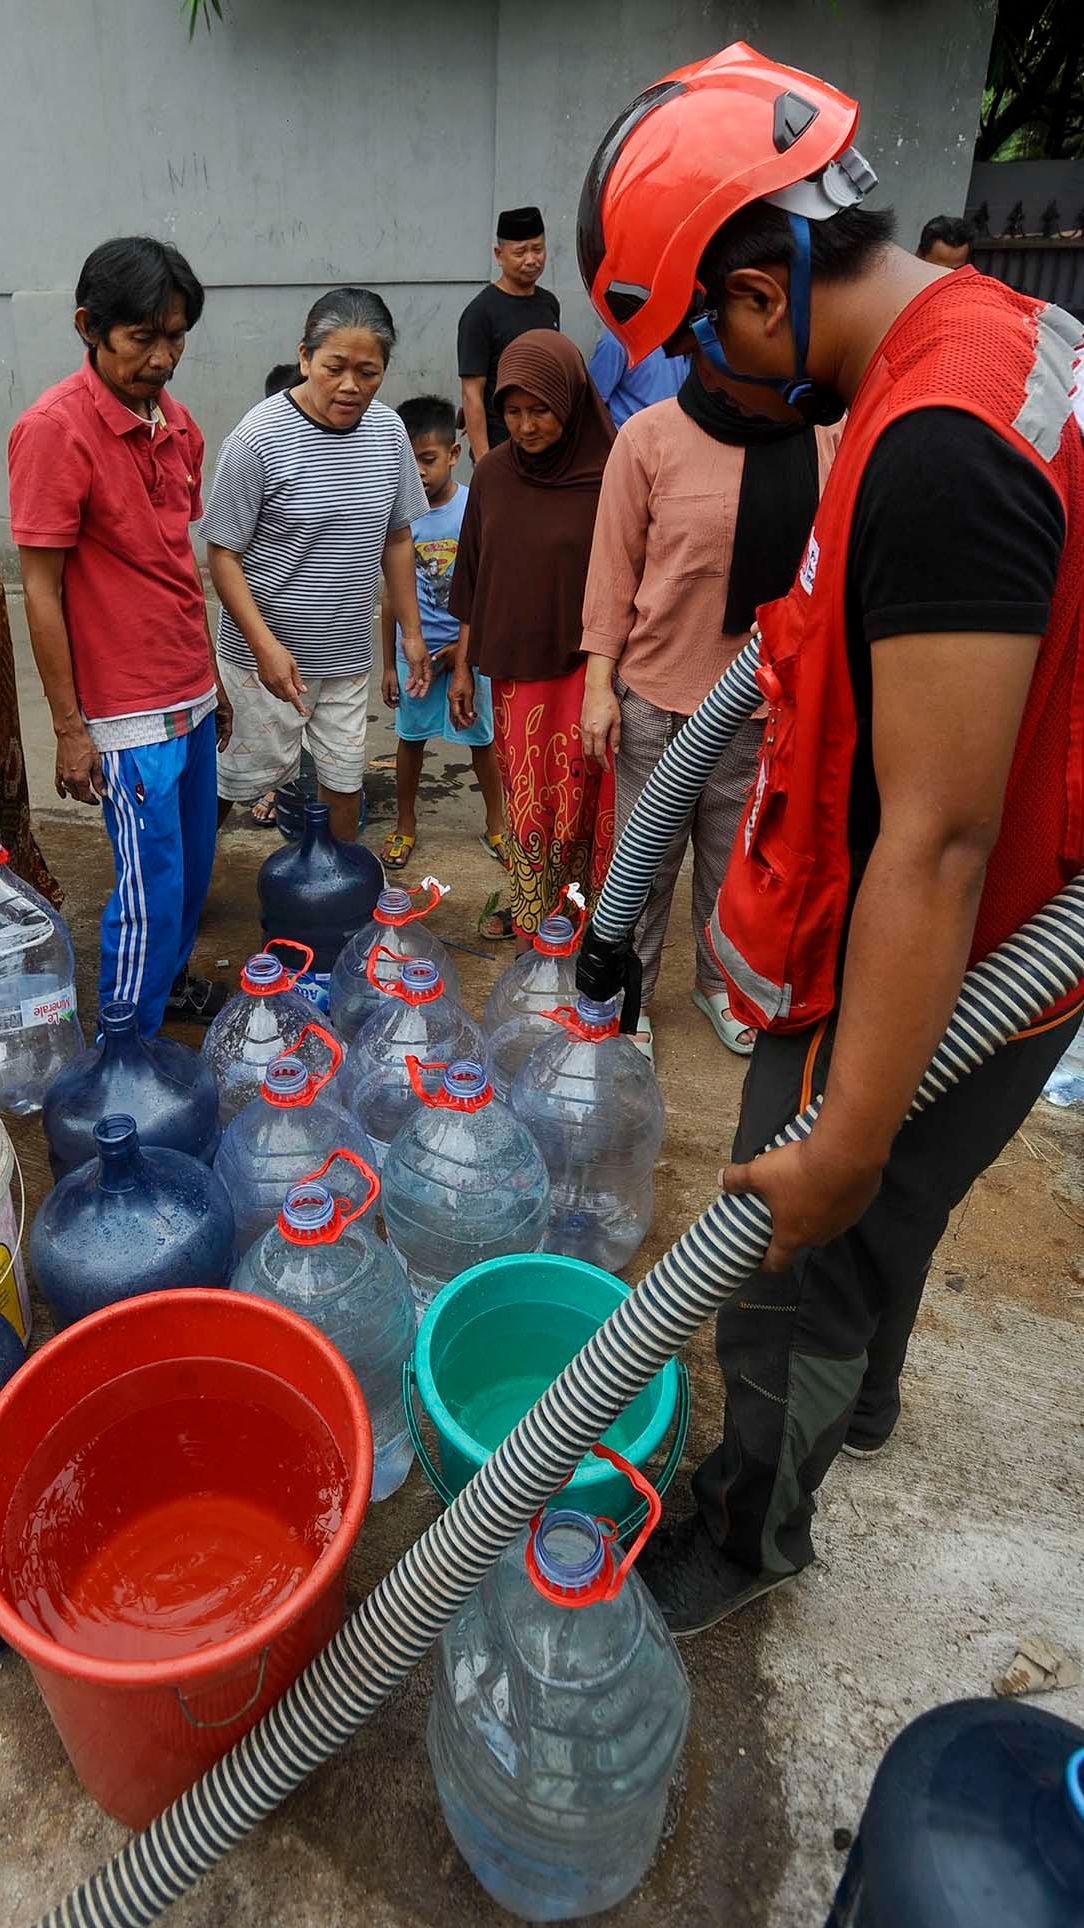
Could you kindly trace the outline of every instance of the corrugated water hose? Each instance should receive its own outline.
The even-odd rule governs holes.
[[[712,1203],[611,1315],[449,1507],[405,1554],[277,1704],[242,1741],[154,1823],[40,1921],[39,1928],[141,1928],[161,1914],[352,1736],[417,1663],[500,1554],[649,1380],[761,1263],[771,1236],[769,1208],[756,1196],[723,1196]],[[916,1095],[910,1116],[923,1110],[1084,978],[1084,872],[1017,934],[967,975],[951,1022]],[[633,927],[661,857],[733,732],[759,703],[754,639],[676,736],[650,778],[623,835],[593,921],[602,936],[619,941]],[[779,1135],[778,1144],[807,1136],[817,1115],[818,1099]]]

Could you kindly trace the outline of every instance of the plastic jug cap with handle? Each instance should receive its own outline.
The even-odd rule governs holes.
[[[312,1074],[300,1059],[291,1052],[271,1061],[264,1078],[261,1094],[269,1104],[286,1108],[309,1105],[331,1080],[342,1065],[344,1054],[341,1044],[321,1025],[312,1023],[305,1026],[299,1034],[295,1047],[309,1034],[320,1038],[328,1049],[331,1061],[327,1070],[319,1076]]]
[[[468,1113],[476,1112],[491,1103],[495,1094],[485,1068],[475,1060],[461,1059],[448,1064],[436,1061],[426,1062],[409,1053],[405,1060],[413,1091],[427,1108],[452,1110]],[[443,1072],[441,1086],[434,1092],[426,1088],[421,1075],[426,1072]]]
[[[527,1573],[536,1591],[547,1601],[573,1610],[615,1598],[661,1517],[662,1503],[654,1487],[630,1462],[602,1444],[595,1444],[590,1451],[621,1470],[648,1505],[647,1517],[626,1556],[618,1563],[614,1548],[619,1530],[612,1518],[597,1518],[575,1509],[539,1510],[532,1519],[525,1557]]]
[[[427,877],[416,887],[387,886],[380,892],[373,914],[373,921],[386,927],[397,928],[427,916],[451,888],[442,884],[434,877]],[[412,903],[413,896],[424,890],[428,892],[427,901],[416,905]]]
[[[240,988],[251,996],[268,997],[292,990],[312,965],[315,953],[310,946],[290,939],[272,938],[269,943],[301,952],[303,960],[295,971],[288,971],[279,959],[272,955],[269,947],[248,959],[240,975]]]
[[[598,1042],[605,1038],[618,1036],[620,1029],[616,998],[598,1002],[581,995],[577,999],[575,1008],[563,1005],[541,1013],[541,1016],[561,1025],[570,1036],[581,1041]]]
[[[566,886],[566,899],[575,907],[577,914],[575,921],[564,913],[554,913],[543,919],[532,941],[534,949],[544,956],[572,956],[580,942],[587,917],[586,903],[582,893],[574,883]]]
[[[429,961],[411,958],[382,945],[374,945],[367,960],[366,975],[374,989],[414,1006],[433,1001],[444,994],[444,984],[436,965]],[[383,956],[402,966],[399,980],[382,984],[377,975],[378,961]]]
[[[338,1147],[330,1153],[321,1166],[287,1191],[278,1220],[278,1230],[289,1242],[299,1245],[335,1243],[346,1226],[363,1216],[379,1196],[380,1182],[375,1172],[362,1158],[345,1147]],[[340,1158],[354,1165],[366,1182],[365,1196],[358,1205],[346,1197],[337,1197],[329,1187],[319,1182],[336,1160]]]

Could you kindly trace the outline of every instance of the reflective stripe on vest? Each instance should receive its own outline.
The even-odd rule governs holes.
[[[717,963],[727,977],[758,1010],[769,1025],[774,1019],[784,1019],[789,1015],[792,1002],[792,986],[788,983],[778,985],[756,971],[721,929],[717,902],[706,929],[706,934]]]

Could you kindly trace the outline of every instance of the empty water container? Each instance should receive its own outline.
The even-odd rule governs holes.
[[[826,1928],[1084,1928],[1084,1729],[1038,1707],[988,1699],[952,1703],[922,1715],[898,1736],[882,1761]]]
[[[298,1055],[288,1054],[269,1065],[259,1096],[234,1117],[224,1131],[214,1167],[232,1200],[236,1224],[236,1250],[241,1255],[256,1238],[276,1224],[286,1190],[306,1177],[334,1146],[344,1145],[369,1166],[374,1163],[369,1139],[354,1119],[346,1115],[326,1088],[343,1063],[342,1045],[324,1027],[312,1022],[309,1028],[321,1040],[328,1055],[326,1071],[315,1077]]]
[[[173,1288],[229,1285],[235,1226],[230,1201],[221,1183],[203,1162],[175,1149],[141,1145],[134,1119],[113,1114],[100,1121],[93,1132],[97,1158],[64,1177],[42,1203],[32,1226],[29,1250],[32,1270],[59,1328],[114,1302],[151,1291]]]
[[[530,1133],[495,1096],[485,1068],[470,1060],[424,1065],[411,1056],[406,1065],[419,1106],[397,1134],[384,1159],[381,1207],[389,1240],[407,1269],[420,1320],[442,1287],[470,1266],[510,1254],[540,1250],[548,1215],[549,1182],[543,1158]],[[443,1074],[436,1090],[427,1088],[425,1078],[431,1073]]]
[[[488,1042],[494,1089],[501,1100],[508,1099],[516,1072],[534,1046],[551,1035],[552,1026],[543,1014],[560,1005],[574,1004],[576,958],[581,931],[566,915],[556,914],[544,919],[532,941],[534,948],[516,959],[499,977],[487,1000],[482,1024]]]
[[[425,960],[402,961],[399,981],[385,987],[383,1007],[368,1019],[350,1047],[342,1075],[343,1101],[366,1130],[380,1170],[388,1146],[419,1105],[405,1060],[411,1055],[424,1062],[449,1063],[465,1057],[485,1064],[485,1049],[479,1028],[456,1001],[448,995],[435,965]],[[367,969],[373,982],[382,959],[376,948],[370,954]]]
[[[389,886],[381,891],[371,920],[344,946],[332,970],[329,988],[329,1014],[339,1033],[351,1042],[364,1022],[382,1006],[382,990],[399,980],[403,959],[423,959],[436,964],[448,996],[459,998],[458,975],[442,941],[421,922],[439,902],[446,889],[431,877],[418,888],[427,892],[426,902],[413,906],[409,889]],[[368,975],[368,960],[374,949],[380,951],[374,979]]]
[[[0,848],[0,1107],[18,1116],[39,1109],[49,1085],[85,1046],[76,1008],[73,947],[65,921],[42,896],[8,868],[8,851]]]
[[[271,1299],[306,1318],[341,1351],[356,1375],[367,1404],[373,1435],[374,1465],[371,1499],[381,1501],[398,1489],[408,1473],[414,1456],[407,1430],[401,1391],[403,1367],[411,1352],[415,1330],[413,1303],[405,1274],[389,1248],[360,1221],[379,1192],[379,1181],[364,1161],[340,1146],[308,1178],[287,1190],[277,1222],[246,1253],[234,1275],[233,1289]],[[322,1179],[335,1160],[346,1160],[357,1166],[366,1186],[362,1202],[348,1210],[350,1199],[337,1197]]]
[[[139,1034],[136,1006],[119,1000],[103,1006],[99,1015],[100,1038],[53,1081],[43,1103],[43,1120],[54,1177],[60,1177],[97,1156],[93,1129],[103,1117],[120,1113],[134,1118],[143,1147],[156,1145],[183,1151],[210,1164],[219,1142],[218,1093],[210,1067],[195,1050],[167,1038],[142,1039]]]
[[[225,1124],[260,1092],[268,1065],[287,1052],[294,1052],[314,1074],[326,1068],[326,1052],[320,1035],[312,1031],[313,1004],[293,989],[312,963],[313,949],[289,939],[271,941],[300,953],[303,961],[291,972],[268,950],[249,958],[241,974],[239,991],[226,1003],[206,1033],[201,1051],[211,1068],[218,1089],[221,1121]]]
[[[658,1497],[617,1455],[595,1448],[625,1470],[650,1500],[648,1523],[619,1566],[610,1523],[567,1508],[541,1512],[494,1566],[440,1639],[427,1736],[429,1755],[444,1816],[461,1854],[480,1883],[499,1904],[526,1921],[556,1921],[587,1916],[616,1905],[642,1880],[656,1852],[664,1823],[668,1789],[682,1754],[689,1714],[689,1688],[682,1662],[658,1607],[631,1567],[660,1514]]]
[[[514,1077],[511,1108],[537,1140],[551,1176],[551,1209],[544,1250],[581,1258],[616,1273],[630,1261],[650,1228],[654,1210],[654,1171],[665,1129],[663,1100],[654,1071],[627,1037],[619,1034],[616,1001],[597,1003],[580,996],[574,1010],[559,1006],[551,1022],[552,1036],[532,1050]]]
[[[305,829],[300,841],[273,852],[263,863],[258,878],[262,929],[269,940],[275,932],[313,948],[313,972],[329,974],[344,943],[371,918],[385,876],[378,860],[363,844],[339,842],[330,831],[328,806],[317,801],[305,803]]]

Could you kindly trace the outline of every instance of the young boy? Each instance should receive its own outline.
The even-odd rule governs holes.
[[[435,735],[454,745],[468,744],[486,808],[486,828],[479,840],[496,861],[505,862],[502,796],[493,738],[492,703],[488,678],[476,677],[476,721],[463,730],[455,729],[448,712],[448,683],[460,627],[447,606],[468,490],[454,480],[454,470],[460,454],[454,405],[438,396],[424,396],[405,401],[398,411],[408,434],[429,509],[412,524],[422,631],[432,656],[433,676],[429,691],[421,698],[406,693],[407,666],[398,648],[395,617],[386,599],[382,607],[383,701],[396,710],[397,750],[397,825],[383,845],[382,858],[387,871],[405,868],[415,847],[417,793],[427,739]]]

